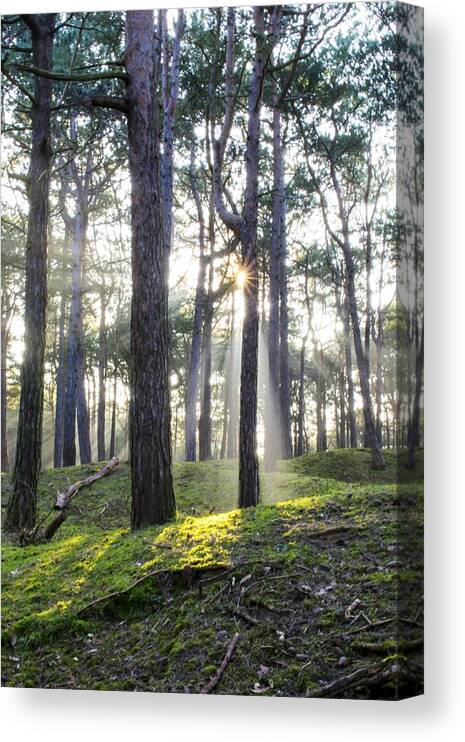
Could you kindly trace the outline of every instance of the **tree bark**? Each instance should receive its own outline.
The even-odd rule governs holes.
[[[162,58],[162,86],[164,115],[163,120],[163,150],[161,166],[161,176],[163,200],[163,211],[165,248],[169,256],[171,249],[172,235],[173,183],[173,156],[175,112],[179,93],[179,82],[181,47],[181,41],[184,25],[184,11],[179,8],[171,58],[171,70],[169,69],[170,65],[169,42],[167,26],[167,10],[161,10]]]
[[[288,331],[288,301],[286,257],[287,253],[285,227],[285,217],[283,217],[283,226],[281,234],[281,249],[280,253],[281,259],[280,304],[280,386],[281,448],[281,457],[288,460],[292,455],[291,432],[290,401],[289,358]],[[285,210],[285,203],[283,197],[283,213]]]
[[[200,253],[193,319],[191,346],[186,384],[185,421],[185,461],[196,461],[196,415],[199,373],[201,356],[201,342],[202,320],[205,297],[206,263],[205,252],[205,222],[194,167],[194,150],[192,149],[190,173],[191,189],[195,200],[199,225],[199,241]]]
[[[295,456],[302,456],[305,452],[304,446],[305,434],[305,364],[306,342],[306,337],[302,343],[300,354],[299,375],[298,407],[297,426],[297,440],[295,450]]]
[[[266,63],[272,50],[275,39],[273,34],[265,36],[264,7],[253,7],[255,52],[249,93],[246,153],[246,183],[242,216],[227,209],[225,201],[221,174],[226,146],[230,134],[234,116],[234,49],[235,17],[234,8],[228,8],[227,25],[225,90],[225,111],[219,139],[215,141],[215,155],[213,167],[213,190],[216,211],[223,222],[241,240],[242,268],[246,275],[244,290],[244,314],[242,338],[239,443],[239,507],[247,507],[257,505],[259,496],[259,484],[256,439],[257,406],[258,338],[259,323],[258,302],[257,227],[258,215],[258,170],[260,127],[260,116]],[[271,14],[281,13],[280,7],[276,5]]]
[[[114,369],[113,388],[112,412],[111,417],[110,440],[110,446],[109,455],[110,459],[115,456],[116,438],[116,407],[117,385],[117,368],[116,364]]]
[[[264,8],[256,5],[253,10],[256,49],[249,96],[246,155],[246,180],[241,237],[242,261],[247,278],[244,288],[244,314],[242,336],[239,442],[239,507],[248,507],[257,505],[259,500],[259,476],[256,437],[257,411],[258,341],[259,320],[258,311],[258,279],[257,248],[256,244],[258,219],[258,177],[260,121],[263,82],[265,73],[266,57],[263,39],[264,33]]]
[[[82,348],[82,285],[83,257],[85,246],[85,236],[87,221],[86,207],[80,198],[77,203],[77,211],[74,221],[71,253],[72,257],[72,280],[71,301],[67,349],[67,373],[64,418],[63,457],[63,466],[74,466],[76,462],[76,416],[78,393],[81,398],[83,391],[80,384],[83,369]],[[83,422],[81,418],[80,428],[84,446],[84,457],[86,452],[85,437],[83,433]],[[82,398],[81,400],[81,416],[82,414]]]
[[[7,382],[7,361],[9,337],[8,318],[5,314],[4,307],[4,296],[2,292],[2,306],[1,329],[1,472],[9,472],[10,469],[9,462],[7,436],[7,405],[8,401]]]
[[[359,374],[360,386],[362,398],[365,427],[367,432],[369,445],[372,451],[372,458],[374,469],[384,469],[385,463],[380,444],[377,437],[372,405],[369,380],[362,343],[355,288],[355,267],[353,261],[352,253],[348,244],[348,234],[346,234],[344,240],[344,254],[346,262],[348,291],[349,311],[352,323],[353,336]]]
[[[106,460],[105,433],[106,403],[106,372],[107,358],[106,335],[106,322],[105,285],[100,286],[100,312],[99,335],[99,346],[98,377],[99,381],[98,390],[97,443],[98,454],[97,455],[98,461]]]
[[[211,206],[209,235],[210,243],[210,254],[208,284],[207,294],[205,302],[203,336],[203,365],[202,382],[201,409],[199,421],[199,460],[204,461],[212,458],[212,445],[211,406],[211,384],[212,362],[212,334],[213,312],[214,241],[213,203]]]
[[[339,446],[342,448],[346,448],[346,414],[345,391],[345,378],[344,369],[342,368],[339,374]]]
[[[5,525],[6,530],[13,531],[32,528],[35,524],[37,504],[37,481],[41,463],[44,369],[47,294],[47,238],[50,171],[51,160],[50,129],[51,98],[52,86],[51,80],[43,77],[36,77],[34,87],[34,104],[32,108],[32,140],[30,168],[29,212],[26,245],[25,327],[25,351],[21,374],[21,389],[15,464],[12,479],[12,493],[8,504]],[[31,29],[33,65],[50,71],[52,64],[53,34],[56,14],[35,16],[34,22],[29,24]]]
[[[92,461],[90,433],[90,424],[89,411],[85,387],[85,359],[82,335],[81,330],[81,339],[78,357],[77,378],[76,411],[79,444],[80,464],[86,464]]]
[[[281,112],[277,104],[277,97],[276,82],[273,81],[273,183],[272,206],[272,228],[270,248],[269,290],[268,351],[269,377],[269,392],[267,396],[268,407],[266,411],[265,430],[265,457],[264,462],[266,471],[276,471],[277,461],[280,457],[282,443],[280,393],[280,291],[282,274],[281,267],[282,231],[284,227],[283,158],[281,136]]]
[[[346,283],[344,291],[345,296],[344,300],[343,309],[344,341],[345,360],[347,383],[348,421],[350,444],[350,448],[357,448],[358,444],[358,439],[357,426],[355,412],[354,384],[353,377],[352,354],[352,348],[350,322],[349,303],[348,292]]]
[[[226,457],[234,460],[237,456],[237,433],[238,411],[239,389],[238,378],[240,366],[240,348],[237,347],[238,331],[236,328],[236,319],[235,296],[233,293],[232,306],[231,334],[228,395],[229,421],[227,435],[227,442]]]
[[[64,423],[64,416],[66,368],[66,350],[65,329],[66,295],[63,290],[61,294],[60,307],[59,336],[58,347],[58,363],[56,375],[56,394],[55,415],[54,438],[54,467],[57,468],[61,467],[63,462],[63,445]]]
[[[125,64],[129,79],[127,87],[129,154],[129,165],[131,177],[132,271],[131,353],[132,357],[131,383],[132,387],[131,450],[132,496],[131,521],[133,529],[166,522],[175,515],[175,505],[172,477],[172,458],[170,440],[170,400],[168,362],[169,356],[167,254],[164,243],[162,193],[161,189],[157,113],[157,95],[154,68],[154,11],[127,11],[126,16],[126,39]]]
[[[424,356],[424,323],[422,326],[420,341],[416,359],[416,369],[415,388],[411,426],[409,432],[407,460],[407,468],[413,469],[415,465],[415,448],[419,443],[420,429],[421,398],[423,386]]]

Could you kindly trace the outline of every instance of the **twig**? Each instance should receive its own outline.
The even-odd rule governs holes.
[[[235,608],[233,611],[233,615],[237,616],[252,625],[257,625],[261,622],[259,620],[240,608]]]
[[[399,617],[399,620],[406,624],[411,625],[424,629],[424,625],[419,622],[415,620],[410,619],[401,617]]]
[[[200,691],[201,694],[208,694],[218,685],[227,667],[231,661],[234,650],[235,647],[240,638],[240,634],[236,633],[231,640],[228,645],[226,653],[219,668],[207,683]]]

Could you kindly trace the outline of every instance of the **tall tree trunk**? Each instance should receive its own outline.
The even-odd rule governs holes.
[[[339,446],[342,448],[346,448],[346,414],[345,391],[345,378],[344,369],[341,369],[339,376],[339,409],[340,413],[339,428]]]
[[[240,365],[240,350],[237,346],[236,311],[235,302],[235,293],[233,293],[232,304],[231,334],[230,347],[230,354],[228,394],[229,422],[227,436],[227,442],[226,457],[234,460],[237,456],[237,431],[239,390],[237,381]]]
[[[344,338],[345,364],[346,368],[347,386],[348,421],[350,444],[350,448],[357,448],[358,444],[358,438],[355,411],[354,383],[353,378],[352,355],[352,348],[350,324],[349,302],[347,284],[346,282],[343,310]]]
[[[359,320],[355,287],[355,267],[353,261],[352,253],[348,241],[348,232],[345,228],[344,243],[344,255],[346,263],[349,310],[352,323],[353,336],[358,368],[363,408],[365,427],[367,431],[369,439],[369,445],[372,451],[372,461],[375,469],[384,469],[385,463],[380,444],[377,437],[372,405],[369,380],[362,343]]]
[[[81,339],[78,356],[77,373],[76,406],[76,414],[78,434],[80,463],[85,464],[92,462],[90,430],[90,421],[85,382],[85,359],[81,332]]]
[[[276,80],[273,84],[273,167],[272,222],[272,230],[270,248],[269,290],[268,351],[269,377],[269,392],[267,396],[267,406],[265,424],[265,455],[264,462],[266,471],[275,471],[277,460],[280,456],[282,444],[280,402],[280,288],[282,275],[281,266],[281,254],[282,244],[281,235],[284,228],[283,157],[281,137],[281,112],[277,105],[277,99]]]
[[[131,177],[132,271],[131,351],[132,359],[131,379],[133,408],[131,418],[131,454],[132,498],[131,521],[133,529],[165,522],[175,515],[175,504],[172,477],[172,459],[170,439],[170,398],[168,364],[169,357],[167,255],[164,243],[163,218],[157,114],[157,94],[154,70],[154,11],[127,11],[125,65],[129,78],[127,86],[129,155],[129,165]]]
[[[204,216],[194,168],[194,148],[192,148],[190,174],[191,187],[196,205],[199,224],[199,241],[200,253],[194,309],[191,346],[186,384],[185,421],[185,461],[196,461],[196,415],[199,373],[201,357],[201,343],[202,319],[205,297],[206,264],[205,251],[205,227]]]
[[[8,400],[7,393],[7,360],[9,336],[8,325],[8,319],[4,314],[2,305],[1,329],[1,472],[9,472],[10,469],[9,462],[7,436],[7,404]],[[2,296],[2,304],[3,306],[3,294]]]
[[[55,415],[54,438],[54,467],[57,468],[61,467],[63,462],[63,444],[64,422],[64,409],[66,385],[65,386],[66,374],[66,352],[65,329],[66,295],[62,290],[60,304],[59,336],[58,345],[58,362],[56,376],[56,394]]]
[[[412,469],[415,465],[415,447],[419,445],[420,431],[421,397],[423,386],[424,356],[424,322],[421,331],[421,335],[416,360],[415,388],[412,419],[409,431],[407,461],[407,468]]]
[[[364,351],[367,377],[370,381],[371,364],[370,353],[370,345],[372,330],[372,290],[371,286],[372,274],[372,235],[371,233],[372,227],[370,222],[366,216],[366,255],[365,259],[366,265],[366,312],[364,338]],[[370,447],[369,432],[365,424],[364,431],[364,447]],[[368,205],[366,202],[366,209],[368,209]],[[371,180],[371,173],[368,178]],[[369,194],[369,185],[367,192]]]
[[[79,427],[83,448],[80,452],[82,464],[82,454],[86,460],[87,449],[84,430],[86,413],[83,409],[85,405],[83,386],[84,361],[82,343],[82,297],[83,257],[85,246],[85,237],[87,222],[86,208],[80,199],[77,204],[77,211],[74,221],[74,229],[72,241],[72,284],[68,339],[67,374],[64,416],[63,456],[63,466],[74,466],[76,462],[76,413],[79,395],[80,403]]]
[[[99,335],[99,349],[98,372],[99,385],[98,386],[98,408],[97,437],[98,461],[105,460],[106,456],[105,439],[106,398],[106,372],[107,358],[106,335],[106,315],[105,292],[105,285],[100,286],[100,312]]]
[[[285,223],[285,215],[284,182],[282,188],[282,204],[283,218],[281,234],[280,267],[280,350],[279,358],[280,364],[280,407],[281,429],[281,457],[288,460],[292,456],[291,433],[290,400],[289,359],[288,334],[288,304],[287,271],[286,261],[287,253]]]
[[[116,409],[117,387],[117,367],[116,364],[114,369],[113,388],[112,411],[111,416],[110,443],[109,458],[111,459],[115,456],[116,440]]]
[[[169,42],[167,24],[167,10],[161,10],[162,62],[162,93],[164,114],[163,119],[163,149],[161,167],[161,176],[163,203],[164,238],[166,250],[169,256],[171,250],[172,234],[173,184],[173,154],[175,113],[179,91],[179,81],[181,50],[181,38],[184,26],[184,11],[179,8],[171,58],[171,70],[170,63]]]
[[[305,426],[305,367],[306,337],[302,343],[300,354],[299,382],[298,401],[297,432],[297,440],[295,450],[295,456],[302,456],[304,452]]]
[[[225,110],[219,138],[215,142],[215,155],[213,167],[213,189],[215,205],[218,214],[227,227],[232,229],[241,242],[242,262],[247,279],[244,288],[244,315],[242,337],[239,443],[239,507],[248,507],[257,504],[259,496],[259,484],[256,439],[257,409],[258,339],[259,322],[258,301],[257,227],[258,215],[258,170],[260,127],[260,116],[266,61],[271,53],[275,37],[273,33],[265,36],[264,7],[253,7],[255,52],[248,104],[247,139],[245,158],[246,162],[246,182],[242,215],[229,211],[225,203],[222,170],[226,146],[230,134],[234,116],[235,87],[234,82],[234,53],[235,13],[233,8],[228,8],[225,83]],[[272,20],[282,11],[278,5],[272,12]]]
[[[376,374],[375,391],[376,413],[376,430],[379,442],[382,446],[382,377],[382,335],[378,335],[376,339]]]
[[[223,419],[220,455],[220,460],[227,458],[227,449],[229,434],[230,413],[232,390],[232,381],[231,368],[228,369],[228,358],[232,362],[231,352],[233,347],[233,342],[235,327],[235,292],[233,288],[232,295],[232,306],[231,315],[229,351],[226,353],[223,373],[224,379]]]
[[[211,384],[212,362],[212,333],[213,311],[213,286],[214,266],[213,262],[214,254],[214,233],[213,212],[211,209],[210,220],[210,254],[209,271],[207,295],[205,303],[203,338],[203,362],[201,408],[199,422],[199,460],[204,461],[212,458],[212,437],[211,414]]]
[[[26,245],[26,263],[24,359],[21,371],[21,389],[15,463],[12,479],[12,492],[8,504],[5,525],[6,530],[13,531],[32,528],[35,524],[37,504],[37,483],[41,460],[42,438],[44,369],[47,292],[47,241],[48,209],[51,155],[50,137],[51,79],[36,76],[34,88],[35,103],[32,109],[32,140],[29,176],[29,210]],[[48,70],[52,69],[53,34],[56,14],[28,16],[27,22],[31,30],[33,65]]]
[[[261,102],[266,60],[266,54],[263,41],[264,33],[264,7],[255,6],[253,10],[256,49],[249,96],[246,155],[246,183],[241,236],[242,262],[247,274],[247,280],[244,289],[244,313],[242,337],[239,442],[239,507],[248,507],[256,505],[259,499],[259,477],[256,438],[257,412],[258,338],[259,321],[258,310],[258,272],[256,243],[258,218],[258,174]]]

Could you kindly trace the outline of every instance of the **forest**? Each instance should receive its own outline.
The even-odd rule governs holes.
[[[2,185],[1,436],[3,563],[2,683],[12,686],[358,698],[400,698],[422,692],[423,271],[423,51],[421,10],[401,3],[370,2],[22,15],[2,17]]]

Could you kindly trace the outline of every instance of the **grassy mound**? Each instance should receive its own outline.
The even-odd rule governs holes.
[[[74,511],[51,543],[21,548],[8,543],[3,544],[3,684],[17,686],[198,692],[219,666],[233,633],[241,633],[233,658],[216,690],[220,693],[306,696],[321,692],[328,683],[371,666],[375,658],[381,667],[403,667],[381,684],[372,681],[334,691],[333,696],[390,698],[421,690],[422,492],[420,484],[371,483],[339,481],[329,476],[323,457],[318,456],[313,471],[303,466],[306,456],[261,479],[264,504],[246,511],[235,510],[236,465],[227,461],[176,465],[175,476],[178,516],[174,523],[133,533],[128,530],[129,474],[126,465],[76,498]],[[46,513],[56,490],[88,473],[92,467],[43,472],[39,507]],[[395,620],[398,604],[404,621]]]
[[[393,451],[384,451],[386,467],[383,471],[373,469],[370,449],[335,449],[320,453],[305,454],[285,464],[290,470],[302,475],[327,478],[345,482],[403,483],[412,482],[421,482],[423,478],[423,450],[418,450],[415,470],[409,470],[405,468],[406,452],[402,451],[400,456]]]

